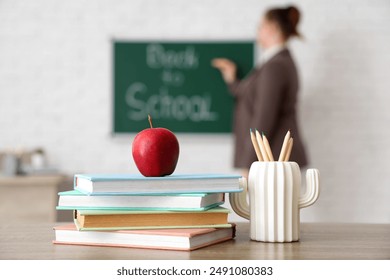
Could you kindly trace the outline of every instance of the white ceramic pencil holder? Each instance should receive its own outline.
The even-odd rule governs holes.
[[[317,169],[311,169],[307,170],[306,177],[307,182],[305,195],[300,196],[301,182],[301,173],[298,164],[294,162],[262,162],[256,161],[251,165],[247,185],[245,180],[242,181],[245,192],[230,194],[230,202],[233,209],[238,215],[250,220],[250,238],[255,241],[272,242],[287,242],[298,241],[300,237],[300,209],[312,205],[317,199],[319,195],[319,173]],[[249,207],[247,201],[247,193],[249,196]]]

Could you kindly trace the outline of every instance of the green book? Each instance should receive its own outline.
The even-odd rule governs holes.
[[[202,211],[213,208],[224,203],[225,195],[224,193],[206,193],[184,194],[151,194],[145,195],[114,194],[87,195],[77,190],[71,190],[58,193],[59,197],[57,210],[73,210],[77,209],[82,210],[160,210],[183,211]]]

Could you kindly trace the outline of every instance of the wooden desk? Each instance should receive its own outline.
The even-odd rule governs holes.
[[[367,260],[390,259],[390,224],[301,224],[301,242],[275,244],[250,241],[248,235],[249,227],[248,223],[237,223],[237,237],[233,240],[211,246],[190,252],[117,248],[84,246],[66,245],[54,245],[50,242],[55,237],[52,228],[54,224],[46,223],[28,225],[16,224],[0,224],[0,259],[38,259],[42,260],[55,259],[89,259],[93,260],[104,259],[136,259],[140,260],[155,259],[199,259],[203,260],[212,259],[220,260],[225,259],[233,260],[238,259],[331,259],[335,260],[350,259],[362,259]]]

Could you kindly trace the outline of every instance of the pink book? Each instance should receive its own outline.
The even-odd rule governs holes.
[[[136,230],[100,231],[78,231],[74,224],[68,224],[54,227],[55,237],[54,244],[84,245],[97,246],[124,247],[135,248],[173,250],[181,250],[188,251],[197,249],[235,238],[235,224],[228,228],[197,228],[175,229]]]

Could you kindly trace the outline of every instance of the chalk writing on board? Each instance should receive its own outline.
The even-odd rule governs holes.
[[[146,48],[146,61],[147,65],[151,68],[163,68],[168,69],[172,68],[183,69],[194,69],[198,68],[199,64],[199,55],[195,51],[194,47],[188,46],[182,51],[166,50],[162,45],[158,44],[149,44]]]
[[[184,93],[174,96],[169,94],[169,87],[179,87],[185,83],[185,75],[184,70],[198,69],[200,55],[196,52],[194,47],[187,46],[182,50],[176,51],[165,49],[161,44],[149,44],[146,48],[146,64],[149,68],[161,70],[160,79],[161,77],[161,85],[157,93],[152,93],[148,91],[148,86],[139,81],[133,82],[127,89],[125,96],[125,100],[129,110],[127,114],[128,119],[132,121],[138,121],[146,119],[149,113],[156,119],[174,119],[178,121],[183,121],[188,119],[195,122],[210,121],[214,121],[218,120],[218,113],[211,111],[212,101],[211,95],[206,92],[188,95],[188,93]]]
[[[211,96],[206,93],[202,96],[198,95],[187,96],[187,95],[170,96],[166,87],[161,87],[159,93],[159,94],[150,95],[146,101],[142,100],[139,96],[148,95],[148,89],[146,85],[140,82],[136,82],[129,86],[126,93],[125,100],[130,109],[128,112],[128,117],[130,120],[137,121],[145,119],[149,113],[155,118],[164,118],[166,119],[173,118],[179,121],[189,119],[195,122],[206,121],[214,121],[218,119],[218,114],[211,111]]]
[[[161,75],[161,81],[166,85],[172,86],[179,87],[184,84],[185,80],[185,77],[183,73],[177,71],[165,70],[164,70]]]

